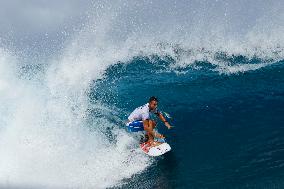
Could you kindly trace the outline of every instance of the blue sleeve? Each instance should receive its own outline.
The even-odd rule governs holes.
[[[157,109],[153,110],[153,113],[157,115],[161,114],[160,113],[160,111],[156,108]]]

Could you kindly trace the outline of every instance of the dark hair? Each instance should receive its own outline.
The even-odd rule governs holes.
[[[158,99],[154,96],[153,96],[149,98],[149,102],[154,101],[158,102]]]

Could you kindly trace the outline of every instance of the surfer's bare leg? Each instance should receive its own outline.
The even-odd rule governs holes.
[[[144,122],[143,120],[144,130],[148,132],[146,133],[148,136],[148,142],[153,146],[158,145],[158,142],[157,145],[155,141],[154,143],[154,138],[155,136],[158,137],[163,137],[163,135],[162,135],[156,136],[156,132],[155,134],[154,127],[155,129],[156,125],[155,121],[151,120],[145,120]]]
[[[155,128],[155,123],[151,120],[145,120],[144,122],[143,120],[144,131],[145,129],[147,136],[148,134],[148,139],[149,143],[152,143],[154,140],[154,134],[155,134],[153,130],[154,126]]]

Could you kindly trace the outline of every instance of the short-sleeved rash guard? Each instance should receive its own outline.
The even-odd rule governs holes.
[[[146,104],[137,108],[129,115],[128,120],[132,122],[132,121],[143,120],[149,119],[150,115],[150,113],[152,113],[157,114],[158,112],[157,108],[153,110],[149,111],[149,103]]]

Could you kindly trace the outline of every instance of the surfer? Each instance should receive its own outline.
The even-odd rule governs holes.
[[[137,108],[129,115],[128,120],[127,126],[131,132],[146,131],[146,139],[147,137],[149,143],[153,146],[155,145],[154,138],[165,138],[163,135],[158,133],[154,131],[155,126],[156,128],[156,123],[155,121],[150,119],[150,113],[152,113],[158,116],[161,121],[164,122],[165,126],[169,129],[173,128],[172,127],[165,118],[158,110],[157,107],[158,103],[158,99],[156,97],[152,96],[146,104]]]

